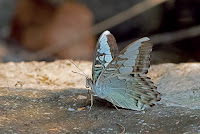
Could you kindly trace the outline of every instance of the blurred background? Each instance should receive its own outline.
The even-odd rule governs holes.
[[[68,58],[78,60],[92,60],[94,47],[99,36],[103,31],[108,30],[114,35],[117,41],[119,49],[121,50],[130,43],[144,36],[150,37],[152,43],[154,44],[151,63],[153,64],[168,63],[195,62],[200,61],[200,0],[128,0],[103,0],[99,1],[83,0],[0,0],[0,62],[6,62],[13,61],[17,62],[24,61],[31,61],[35,60],[40,61],[53,61],[57,59],[64,59]]]

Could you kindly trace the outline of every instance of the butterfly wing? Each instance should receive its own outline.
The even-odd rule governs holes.
[[[146,74],[148,73],[148,69],[150,66],[150,54],[152,50],[152,44],[148,42],[150,39],[146,37],[144,37],[132,43],[122,50],[118,56],[116,56],[114,60],[106,67],[102,73],[101,78],[98,80],[101,81],[106,80],[104,79],[113,76],[111,75],[122,74],[128,74],[137,73]]]
[[[113,60],[104,70],[97,81],[101,86],[101,95],[100,97],[105,99],[109,101],[115,105],[120,107],[135,110],[143,110],[145,107],[152,106],[155,102],[160,100],[160,98],[161,94],[156,91],[156,88],[150,78],[146,76],[148,69],[150,65],[150,54],[152,50],[152,44],[149,43],[149,38],[146,37],[136,41],[128,46],[120,52],[120,54],[113,59]]]
[[[95,83],[101,73],[106,67],[119,53],[116,41],[114,37],[109,31],[104,31],[99,38],[97,43],[96,46],[95,55],[93,61],[92,73],[93,83]]]
[[[155,92],[156,87],[154,85],[151,81],[151,79],[143,75],[137,74],[133,74],[131,75],[121,75],[112,77],[103,82],[103,86],[105,90],[102,93],[106,100],[110,101],[112,103],[117,106],[124,108],[135,110],[142,110],[147,107],[152,106],[153,106],[156,101],[160,100],[160,92],[159,94],[156,90]]]

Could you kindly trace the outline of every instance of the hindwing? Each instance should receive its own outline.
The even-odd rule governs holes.
[[[132,75],[123,75],[110,77],[105,81],[101,84],[105,87],[106,90],[102,92],[102,94],[106,100],[107,100],[117,106],[128,109],[137,110],[142,110],[147,107],[152,106],[156,103],[155,102],[159,101],[161,97],[161,94],[155,90],[156,88],[150,78],[145,76],[146,75],[134,74]]]

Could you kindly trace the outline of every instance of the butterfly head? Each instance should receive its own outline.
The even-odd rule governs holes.
[[[87,77],[86,78],[86,88],[88,88],[92,87],[92,79]]]

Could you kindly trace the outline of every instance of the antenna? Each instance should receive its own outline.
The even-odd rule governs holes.
[[[74,71],[71,72],[84,76],[87,78],[85,75]]]
[[[71,63],[77,67],[83,74],[77,72],[71,71],[74,73],[76,73],[86,77],[87,78],[89,77],[75,64],[72,60],[68,59]]]

